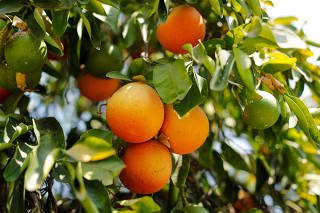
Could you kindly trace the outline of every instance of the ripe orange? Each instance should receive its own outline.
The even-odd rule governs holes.
[[[161,127],[164,117],[164,108],[160,98],[156,91],[151,87],[144,83],[138,82],[130,83],[122,87],[114,93],[110,99],[106,109],[106,116],[107,122],[112,131],[120,138],[126,141],[134,143],[140,143],[149,140],[157,134]]]
[[[82,95],[95,102],[105,100],[112,96],[112,94],[116,91],[119,86],[119,80],[117,79],[105,79],[97,78],[87,73],[87,74],[84,75],[78,78],[78,87]]]
[[[200,13],[194,8],[186,5],[181,5],[174,8],[170,13],[165,23],[160,23],[157,30],[157,36],[159,41],[164,48],[174,53],[186,53],[188,52],[181,47],[185,44],[190,43],[194,46],[198,44],[199,38],[202,42],[204,40],[206,28],[204,20]]]
[[[122,171],[119,177],[121,181],[127,188],[133,192],[141,194],[150,194],[158,191],[162,189],[167,183],[170,177],[172,168],[171,156],[166,146],[154,140],[152,140],[147,142],[138,144],[129,144],[122,159],[126,166]]]
[[[5,101],[12,93],[6,90],[0,86],[0,103],[6,102]]]
[[[160,131],[164,134],[169,138],[170,147],[171,151],[177,154],[185,154],[190,153],[194,151],[200,147],[204,142],[209,132],[209,123],[206,115],[202,109],[198,106],[190,111],[186,115],[181,118],[180,119],[177,113],[173,108],[172,105],[165,105],[165,118],[162,126]]]

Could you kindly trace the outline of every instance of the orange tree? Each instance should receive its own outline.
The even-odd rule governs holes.
[[[269,18],[265,7],[272,9],[272,1],[260,0],[54,0],[0,0],[0,212],[195,212],[320,212],[320,174],[319,151],[320,135],[318,128],[320,115],[319,109],[306,107],[311,105],[317,107],[320,100],[320,68],[309,61],[313,48],[320,45],[308,39],[302,29],[294,27],[295,17]]]

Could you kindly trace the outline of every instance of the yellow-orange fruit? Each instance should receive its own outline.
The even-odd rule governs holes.
[[[170,149],[173,153],[180,154],[185,154],[190,153],[194,151],[200,147],[204,142],[209,132],[209,123],[206,115],[202,109],[198,106],[190,111],[186,115],[181,118],[180,119],[177,113],[173,108],[172,105],[165,105],[165,118],[162,126],[160,131],[168,137],[170,145]]]
[[[184,44],[190,43],[194,46],[198,44],[199,40],[203,41],[204,40],[206,28],[204,20],[200,13],[194,8],[186,5],[181,5],[174,8],[170,13],[165,23],[160,23],[157,30],[157,36],[160,43],[164,48],[174,53],[187,53],[187,51],[182,48]]]
[[[121,181],[127,188],[133,192],[141,194],[150,194],[158,191],[162,189],[167,183],[170,177],[172,168],[171,156],[166,146],[154,140],[152,140],[147,142],[138,144],[129,144],[122,159],[126,166],[122,171],[119,177]]]
[[[160,98],[156,91],[151,87],[144,83],[138,82],[130,83],[122,87],[114,93],[110,99],[106,109],[106,116],[107,122],[112,131],[120,138],[126,141],[134,143],[140,143],[149,140],[157,134],[161,127],[164,117],[164,108]]]
[[[117,79],[105,79],[97,78],[87,73],[87,74],[84,75],[78,78],[78,87],[82,95],[95,102],[105,100],[112,96],[112,94],[116,91],[119,86],[119,80]]]

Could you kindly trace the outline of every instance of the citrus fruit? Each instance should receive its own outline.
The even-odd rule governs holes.
[[[22,91],[17,88],[16,76],[16,74],[15,70],[12,69],[12,67],[0,63],[0,86],[1,86],[7,90],[8,90],[12,92],[20,91]],[[30,73],[26,73],[26,80],[25,78],[26,88],[28,89],[32,89],[36,88],[40,80],[41,76],[41,70],[38,71]]]
[[[102,46],[101,50],[99,50],[93,49],[89,55],[87,60],[86,63],[86,68],[90,74],[91,74],[96,77],[104,78],[106,74],[107,73],[111,71],[121,71],[122,68],[124,64],[123,61],[123,55],[121,49],[115,45],[108,43],[107,43]]]
[[[267,92],[263,91],[257,91],[257,92],[261,97],[262,95],[262,99],[258,100],[253,100],[248,103],[245,107],[243,114],[244,121],[251,126],[256,129],[265,129],[270,127],[275,124],[279,117],[278,102],[275,97],[271,94]]]
[[[209,124],[208,119],[206,115],[202,109],[198,106],[193,109],[181,118],[178,116],[177,112],[173,109],[172,105],[165,105],[165,116],[163,124],[160,131],[168,137],[170,146],[170,151],[177,154],[185,154],[190,153],[194,151],[200,147],[204,142],[209,132]]]
[[[138,144],[129,144],[126,149],[122,159],[126,166],[122,171],[119,176],[121,181],[127,188],[133,192],[141,194],[150,194],[158,191],[162,189],[167,183],[170,177],[172,168],[171,156],[166,146],[154,140],[152,140],[147,142]]]
[[[10,37],[5,47],[5,58],[7,63],[11,68],[17,72],[23,73],[27,73],[38,72],[41,70],[46,58],[47,52],[47,48],[45,43],[42,39],[41,41],[35,38],[30,32],[26,31],[22,31],[14,34]]]
[[[11,92],[6,90],[0,86],[0,103],[6,102],[5,101],[11,94]]]
[[[119,80],[117,79],[107,79],[97,78],[88,73],[78,78],[78,87],[82,95],[95,102],[97,102],[108,99],[115,92],[119,86]]]
[[[184,44],[190,43],[194,46],[198,44],[199,40],[203,41],[204,40],[206,28],[204,20],[200,13],[194,8],[186,5],[181,5],[174,8],[170,13],[165,23],[160,23],[157,30],[157,36],[160,43],[164,48],[174,53],[187,53],[187,51],[182,48]]]
[[[144,83],[138,82],[130,83],[122,87],[114,93],[110,99],[106,109],[106,116],[107,122],[112,131],[120,138],[126,141],[134,143],[139,143],[147,141],[156,135],[161,127],[164,117],[164,108],[160,98],[156,91],[151,87]]]

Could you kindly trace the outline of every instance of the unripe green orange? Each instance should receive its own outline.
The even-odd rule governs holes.
[[[248,103],[245,107],[243,114],[244,121],[251,126],[256,129],[265,129],[270,127],[274,125],[278,119],[280,114],[278,109],[279,105],[278,102],[275,97],[271,94],[267,92],[263,91],[257,91],[258,94],[262,96],[262,100],[253,100]]]
[[[129,144],[126,149],[122,159],[126,166],[122,171],[119,177],[121,181],[127,188],[133,192],[141,194],[150,194],[158,191],[162,189],[167,183],[169,179],[171,174],[172,166],[171,156],[166,146],[154,140],[152,140],[147,142],[138,144]]]
[[[16,77],[16,72],[9,66],[0,63],[0,86],[1,86],[7,90],[12,91],[10,92],[22,91],[17,88]],[[40,80],[41,76],[41,70],[38,70],[40,71],[29,73],[25,73],[26,77],[25,82],[26,80],[26,85],[27,89],[35,89],[37,86]]]
[[[111,71],[121,71],[122,68],[124,64],[123,61],[123,55],[121,49],[115,45],[108,43],[107,43],[102,46],[100,50],[93,49],[91,53],[90,53],[86,62],[86,68],[89,73],[96,77],[103,78],[105,77],[106,73],[110,72]]]
[[[7,63],[15,72],[26,73],[30,73],[37,72],[41,71],[46,59],[47,52],[47,48],[45,43],[43,40],[39,40],[32,35],[29,31],[22,31],[16,33],[11,36],[7,43],[5,47],[4,53],[5,55],[5,59]]]

